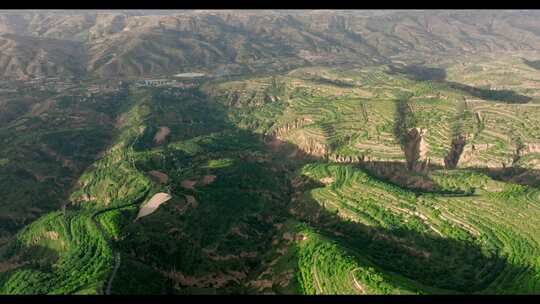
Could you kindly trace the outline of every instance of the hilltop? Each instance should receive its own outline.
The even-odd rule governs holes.
[[[157,11],[0,11],[0,51],[0,76],[10,78],[45,76],[75,76],[124,77],[184,72],[195,68],[210,71],[217,69],[240,69],[242,73],[266,71],[282,71],[302,66],[321,65],[331,66],[352,64],[361,66],[402,61],[409,64],[426,62],[474,54],[538,49],[540,43],[538,13],[534,11],[407,11],[268,11],[197,10],[163,12]]]

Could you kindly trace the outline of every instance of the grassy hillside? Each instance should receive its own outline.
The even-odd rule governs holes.
[[[273,75],[207,82],[194,89],[132,88],[117,96],[117,103],[80,104],[66,97],[53,97],[45,110],[26,114],[0,127],[1,137],[19,144],[6,147],[0,168],[18,178],[12,185],[5,181],[6,194],[19,198],[0,207],[25,215],[25,207],[44,206],[30,221],[6,229],[0,249],[0,294],[452,294],[473,293],[532,294],[540,292],[539,231],[540,192],[535,108],[535,96],[524,91],[498,94],[498,89],[477,88],[473,82],[458,82],[479,71],[464,69],[468,74],[452,74],[459,66],[449,66],[442,72],[430,66],[382,66],[358,69],[310,67]],[[138,218],[139,210],[158,193],[172,197],[149,214]],[[36,174],[40,168],[55,178],[23,182],[21,169]],[[517,71],[532,72],[526,61],[513,62]],[[72,178],[68,184],[51,184],[63,175]],[[25,153],[43,153],[43,159],[32,157]],[[67,119],[78,112],[85,120]]]

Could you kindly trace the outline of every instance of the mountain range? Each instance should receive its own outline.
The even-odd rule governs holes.
[[[46,76],[109,77],[137,77],[195,70],[210,71],[220,70],[232,73],[236,71],[251,72],[274,70],[285,70],[300,66],[345,64],[368,65],[397,61],[428,61],[447,57],[484,52],[532,50],[540,46],[540,13],[535,11],[429,11],[373,11],[279,10],[275,11],[241,10],[231,11],[227,10],[159,11],[0,11],[0,76],[7,78],[18,78]]]

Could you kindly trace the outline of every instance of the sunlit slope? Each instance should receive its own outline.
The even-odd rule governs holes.
[[[501,168],[516,166],[532,169],[538,168],[538,158],[540,140],[538,104],[527,96],[496,89],[483,89],[442,79],[418,79],[418,73],[428,73],[423,71],[382,67],[349,70],[320,68],[302,68],[281,76],[250,79],[214,84],[207,91],[225,104],[234,106],[239,125],[276,138],[293,143],[308,154],[340,162],[379,161],[412,161],[407,154],[416,154],[417,161],[441,167],[478,167]],[[420,135],[408,134],[415,127]],[[411,141],[417,141],[419,147],[415,149]],[[522,69],[530,68],[520,61]]]
[[[479,91],[442,78],[427,79],[438,71],[421,68],[383,66],[349,70],[311,67],[276,75],[213,81],[191,90],[158,88],[128,90],[124,107],[119,108],[109,139],[98,159],[79,175],[68,195],[66,208],[48,214],[31,223],[0,248],[0,294],[62,293],[109,294],[344,294],[539,293],[540,207],[537,154],[538,129],[535,100],[504,93]],[[137,218],[141,207],[157,194],[168,198],[153,211]]]
[[[138,128],[144,116],[141,105],[137,104],[128,113],[118,144],[107,152],[103,159],[97,161],[80,180],[80,189],[72,194],[73,206],[69,206],[64,210],[46,215],[19,232],[15,239],[3,247],[2,258],[7,268],[2,274],[2,293],[15,294],[44,294],[103,293],[104,284],[114,263],[114,255],[110,239],[117,235],[122,218],[117,215],[122,212],[122,206],[130,206],[141,201],[150,189],[150,181],[133,167],[131,144],[138,134]],[[107,183],[99,187],[99,195],[93,193],[92,188],[96,183]],[[130,209],[125,207],[124,212],[136,212],[137,207]],[[41,250],[45,259],[39,258]],[[109,210],[113,213],[103,213]]]
[[[297,203],[297,212],[306,213],[306,205],[312,200],[322,207],[323,211],[317,211],[314,221],[330,232],[342,236],[343,242],[355,253],[366,258],[379,267],[399,274],[429,286],[443,288],[443,292],[492,293],[534,293],[540,286],[537,276],[538,270],[538,212],[540,192],[536,189],[522,186],[513,186],[494,181],[485,176],[463,172],[455,172],[437,177],[458,185],[470,184],[478,188],[476,194],[471,196],[456,196],[431,194],[419,195],[404,189],[378,181],[359,169],[348,165],[317,164],[304,167],[301,173],[312,180],[325,181],[327,185],[307,192]],[[348,228],[350,221],[358,223],[356,229]],[[325,215],[325,211],[337,217]],[[361,231],[370,233],[360,236]]]

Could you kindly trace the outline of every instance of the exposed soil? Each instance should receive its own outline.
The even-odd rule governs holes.
[[[45,236],[50,239],[53,240],[58,240],[59,236],[59,234],[55,231],[47,231],[46,233],[45,231]]]
[[[165,126],[163,126],[159,128],[158,133],[157,131],[154,137],[154,140],[156,144],[160,144],[164,142],[166,138],[170,133],[171,132],[169,128]]]
[[[334,182],[334,178],[330,177],[327,177],[320,179],[320,182],[326,185],[328,185]]]
[[[149,174],[158,179],[159,182],[163,184],[167,183],[169,179],[168,175],[162,172],[154,170],[148,172]]]
[[[308,238],[306,235],[302,234],[295,234],[287,232],[283,234],[282,238],[287,241],[292,242],[290,241],[295,241],[299,242],[300,241],[304,241],[308,239]]]
[[[181,182],[181,186],[186,189],[194,190],[195,189],[194,187],[197,183],[197,181],[189,180],[185,180]]]
[[[137,216],[136,220],[139,218],[146,216],[156,211],[159,206],[164,203],[171,199],[172,197],[171,195],[161,192],[163,193],[158,193],[153,196],[148,202],[141,207]]]
[[[269,147],[271,151],[275,152],[280,151],[281,148],[284,143],[284,142],[275,137],[274,136],[271,140],[266,142],[267,146]]]
[[[232,234],[240,236],[241,238],[248,239],[249,237],[249,236],[242,232],[240,228],[241,227],[235,227],[231,229],[231,232]]]
[[[213,183],[216,178],[216,175],[206,175],[201,179],[199,183],[205,186],[209,184]]]
[[[540,143],[526,143],[525,146],[524,150],[523,148],[523,153],[524,155],[530,153],[540,153]]]
[[[208,258],[215,261],[220,261],[237,260],[247,258],[253,258],[257,257],[258,253],[256,252],[240,252],[240,254],[236,255],[230,254],[226,255],[222,255],[208,254]]]
[[[26,263],[19,263],[18,261],[18,257],[15,257],[11,259],[6,261],[1,261],[0,264],[0,273],[9,271],[13,269],[15,269],[25,264]]]
[[[270,280],[256,280],[251,282],[248,284],[258,289],[259,291],[263,289],[272,288],[273,284],[274,283]]]
[[[47,111],[53,106],[54,106],[56,102],[53,100],[48,100],[41,103],[35,104],[32,108],[30,114],[30,115],[34,117],[39,116]]]
[[[61,161],[62,162],[62,166],[70,169],[75,171],[78,169],[77,168],[72,160],[66,157],[59,154],[55,151],[49,147],[43,144],[40,148],[44,153],[53,158],[57,161]]]
[[[194,208],[198,207],[198,203],[195,198],[194,196],[189,195],[185,195],[186,200],[188,204],[189,205]]]

